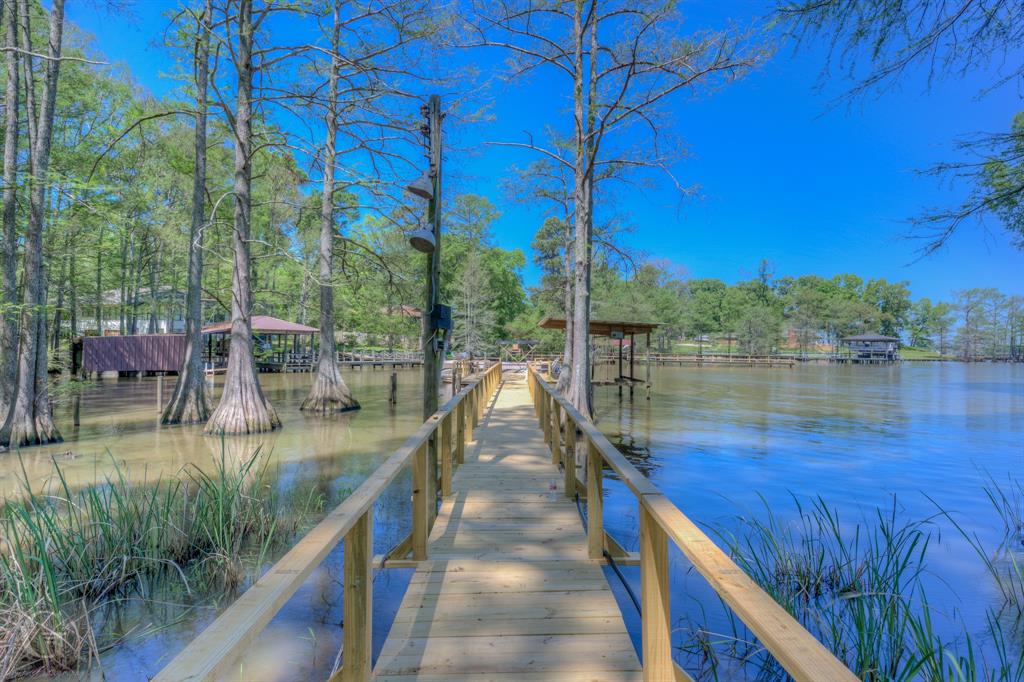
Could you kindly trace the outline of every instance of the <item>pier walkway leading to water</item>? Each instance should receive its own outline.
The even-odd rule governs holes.
[[[428,561],[422,562],[414,575],[375,668],[376,679],[390,682],[499,679],[516,680],[642,680],[641,668],[618,607],[599,564],[589,559],[586,536],[574,503],[564,493],[564,476],[554,464],[538,425],[524,376],[517,381],[506,379],[476,433],[476,441],[453,478],[451,495],[444,499],[428,545]]]
[[[253,640],[338,543],[344,538],[343,647],[340,668],[331,675],[331,682],[426,680],[432,682],[635,680],[669,682],[691,679],[672,659],[668,547],[671,541],[780,665],[797,681],[853,682],[856,677],[736,565],[601,434],[530,366],[524,374],[504,374],[499,362],[477,376],[416,431],[376,471],[176,657],[154,678],[161,681],[218,679],[228,674]],[[412,533],[384,557],[373,557],[373,511],[381,494],[410,463],[412,468]],[[372,655],[373,572],[390,566],[416,569],[376,663]],[[639,553],[628,553],[603,529],[603,475],[610,469],[636,499],[639,515]],[[642,637],[638,657],[602,567],[611,560],[640,567]],[[585,529],[574,507],[577,494],[587,501]],[[587,459],[577,466],[577,450]]]

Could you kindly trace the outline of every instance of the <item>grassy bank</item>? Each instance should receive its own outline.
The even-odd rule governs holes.
[[[806,505],[795,499],[795,521],[781,521],[766,502],[755,518],[738,517],[735,532],[718,526],[711,529],[736,563],[863,680],[906,680],[1019,682],[1024,676],[1024,485],[1012,479],[1007,485],[992,484],[986,491],[1004,527],[1005,540],[997,547],[985,547],[977,537],[968,534],[941,508],[935,512],[953,523],[974,550],[1003,597],[1003,605],[988,610],[985,633],[940,633],[932,616],[941,613],[956,621],[956,609],[947,593],[937,602],[930,601],[923,578],[935,533],[932,519],[901,520],[894,500],[892,508],[876,510],[872,519],[852,525],[819,498]],[[787,679],[784,671],[737,619],[730,615],[727,632],[714,632],[702,623],[687,623],[688,640],[681,646],[691,669],[699,670],[701,679]]]
[[[55,481],[44,490],[32,490],[26,482],[22,498],[6,502],[0,514],[0,678],[73,670],[116,643],[116,637],[94,628],[94,616],[101,608],[119,600],[144,599],[170,581],[179,583],[187,593],[223,595],[248,580],[272,546],[291,537],[322,504],[322,498],[310,492],[297,499],[283,499],[268,468],[268,458],[258,452],[240,463],[227,462],[223,452],[209,473],[190,466],[179,476],[138,483],[129,482],[120,470],[97,486],[73,491],[57,465]]]

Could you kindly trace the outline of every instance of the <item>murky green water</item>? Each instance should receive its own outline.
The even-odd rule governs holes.
[[[282,490],[316,487],[332,505],[356,487],[422,423],[422,386],[420,370],[398,370],[398,405],[388,403],[390,371],[352,370],[344,375],[363,409],[325,417],[305,414],[298,409],[312,382],[309,374],[261,374],[262,387],[282,419],[283,428],[273,433],[222,439],[202,435],[202,426],[159,427],[155,378],[106,380],[91,383],[81,397],[81,427],[74,429],[70,404],[58,406],[54,413],[66,442],[56,445],[0,454],[0,493],[20,496],[26,475],[36,490],[54,478],[55,461],[72,486],[89,486],[116,472],[139,481],[178,474],[186,465],[212,469],[224,450],[228,458],[240,463],[258,448],[270,453],[271,474]],[[301,679],[314,671],[323,676],[331,669],[341,639],[341,549],[340,545],[272,622],[236,670],[241,680]],[[123,642],[102,655],[102,667],[91,670],[92,679],[121,680],[146,679],[157,672],[214,618],[235,595],[228,596],[219,604],[175,588],[152,603],[137,599],[105,611],[101,619],[112,633],[127,633]],[[411,529],[408,471],[389,488],[375,511],[375,552],[385,552]],[[412,571],[382,571],[377,578],[375,638],[382,644],[388,622],[397,607]],[[173,377],[164,386],[165,399],[171,395]],[[218,396],[223,377],[219,375],[214,391]]]
[[[737,514],[760,515],[766,502],[784,519],[795,515],[792,498],[820,496],[852,525],[897,500],[899,513],[914,520],[934,516],[939,504],[986,544],[997,541],[1002,529],[982,489],[989,477],[1024,472],[1024,368],[1010,365],[908,364],[889,367],[837,367],[818,365],[784,369],[712,367],[658,368],[651,400],[618,398],[614,388],[596,388],[598,426],[697,523],[730,526]],[[420,374],[409,370],[399,372],[400,405],[387,405],[387,372],[349,372],[346,376],[364,409],[328,418],[302,415],[297,408],[309,387],[310,375],[262,375],[260,381],[285,422],[283,430],[258,437],[226,439],[230,456],[243,457],[256,447],[272,448],[282,487],[314,484],[333,494],[357,486],[420,422]],[[83,397],[82,428],[74,434],[68,408],[58,409],[57,417],[68,443],[23,452],[24,468],[35,483],[52,474],[54,457],[77,484],[86,484],[111,469],[111,455],[134,476],[172,474],[188,463],[206,467],[220,452],[220,440],[202,436],[199,427],[157,428],[154,379],[97,382]],[[341,552],[339,547],[273,621],[235,671],[239,678],[265,680],[319,678],[331,669],[341,638]],[[103,656],[105,679],[135,680],[155,673],[217,614],[218,605],[163,603],[135,607],[125,624],[137,627],[124,644]],[[929,551],[929,595],[943,604],[936,617],[953,633],[962,624],[978,632],[997,594],[984,568],[947,521],[938,518],[933,528],[941,540]],[[403,477],[391,487],[375,513],[375,552],[384,552],[409,530],[409,481]],[[699,616],[716,599],[675,555],[673,613],[682,622]],[[608,485],[605,518],[610,531],[627,546],[636,547],[637,507],[629,492],[612,480]],[[409,570],[378,571],[375,590],[375,639],[377,651],[409,578]],[[21,465],[8,453],[0,463],[0,490],[17,492]],[[640,631],[637,614],[616,585],[627,622],[636,637]],[[639,588],[637,572],[626,568],[627,578]]]

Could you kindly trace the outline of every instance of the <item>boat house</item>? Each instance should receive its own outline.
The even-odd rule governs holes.
[[[254,345],[253,349],[259,371],[272,372],[309,371],[318,353],[317,343],[318,329],[304,325],[264,315],[252,315],[251,323]],[[214,367],[226,367],[231,333],[231,320],[204,327],[203,332],[206,345],[206,361]]]
[[[876,334],[861,334],[841,338],[838,352],[831,358],[837,362],[862,363],[892,363],[900,361],[899,346],[901,341],[898,337]]]

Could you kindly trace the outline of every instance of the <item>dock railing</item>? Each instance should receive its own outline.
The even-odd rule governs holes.
[[[673,661],[670,634],[668,539],[672,540],[716,592],[783,667],[797,682],[855,682],[858,678],[766,592],[739,568],[711,539],[618,451],[610,441],[531,366],[528,371],[528,386],[554,463],[564,465],[565,495],[574,498],[579,486],[586,491],[588,552],[591,559],[602,559],[607,543],[602,514],[603,469],[607,464],[637,499],[639,509],[642,643],[641,648],[644,680],[662,682],[689,678]],[[585,485],[577,483],[575,453],[582,442],[587,456]]]
[[[162,682],[223,678],[230,667],[340,541],[344,538],[343,595],[343,665],[330,680],[364,682],[372,677],[373,510],[375,502],[406,466],[412,463],[412,533],[409,541],[413,560],[427,560],[427,542],[436,507],[436,481],[430,481],[428,452],[437,453],[441,492],[450,495],[452,475],[463,459],[466,443],[473,440],[473,429],[478,425],[488,400],[501,382],[501,363],[495,363],[475,377],[467,377],[467,385],[429,418],[349,496],[306,535],[181,652],[153,679]]]

